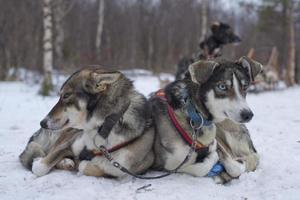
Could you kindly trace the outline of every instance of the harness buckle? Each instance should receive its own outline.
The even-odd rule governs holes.
[[[102,145],[99,147],[99,149],[103,154],[109,161],[112,161],[113,159],[111,155],[108,151],[106,147]]]
[[[119,169],[121,169],[121,167],[120,163],[116,162],[113,162],[113,166]]]
[[[191,117],[190,121],[190,125],[192,128],[193,129],[197,131],[202,128],[204,124],[204,120],[202,116],[200,115],[198,115],[201,120],[201,122],[197,127],[193,119]]]

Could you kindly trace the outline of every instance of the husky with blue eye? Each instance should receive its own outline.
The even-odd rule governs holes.
[[[196,176],[206,176],[218,160],[223,164],[227,173],[223,173],[220,177],[226,181],[231,177],[237,177],[245,171],[250,171],[256,168],[258,161],[258,157],[247,130],[241,123],[249,122],[253,118],[253,113],[248,105],[246,101],[247,90],[251,82],[254,78],[262,69],[262,65],[255,61],[244,57],[235,62],[219,59],[195,62],[189,66],[187,74],[183,80],[178,80],[168,85],[165,89],[165,100],[156,95],[150,99],[156,132],[155,151],[156,158],[154,166],[160,169],[167,170],[171,170],[177,167],[184,159],[189,150],[190,145],[174,126],[168,114],[168,107],[172,107],[181,127],[190,134],[192,133],[192,127],[190,123],[192,117],[189,113],[189,106],[185,106],[187,101],[202,118],[204,122],[201,127],[197,132],[197,142],[202,144],[205,148],[200,148],[193,153],[190,160],[181,167],[178,171]],[[230,124],[235,126],[228,126],[225,122],[230,119]],[[244,130],[236,130],[237,127]]]

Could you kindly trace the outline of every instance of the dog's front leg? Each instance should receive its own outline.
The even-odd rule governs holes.
[[[35,175],[39,176],[43,176],[45,175],[55,166],[66,157],[72,155],[72,151],[68,150],[65,150],[57,152],[52,153],[52,152],[47,155],[46,157],[41,158],[36,158],[33,163],[32,167],[32,171]]]
[[[35,142],[30,142],[26,147],[26,148],[19,157],[20,160],[23,166],[31,170],[32,164],[34,159],[38,157],[42,157],[46,155],[46,154],[43,149],[41,145]]]
[[[226,157],[225,159],[221,161],[224,166],[225,169],[228,174],[232,177],[236,178],[240,176],[240,175],[246,171],[246,165],[244,160],[240,159],[234,159],[230,157]]]
[[[60,136],[48,153],[45,157],[35,159],[32,166],[32,171],[35,175],[40,176],[46,175],[51,169],[66,157],[74,155],[70,148],[71,145],[77,137],[82,134],[81,130],[69,128],[62,132]]]
[[[246,157],[245,160],[246,170],[247,172],[252,171],[254,171],[256,169],[259,162],[259,155],[256,153],[252,153]]]
[[[201,163],[197,163],[187,166],[182,169],[178,170],[181,172],[187,173],[193,175],[193,176],[202,177],[207,175],[215,164],[218,162],[219,158],[217,152],[213,151],[215,152],[210,153]]]
[[[90,161],[81,161],[78,167],[78,169],[79,173],[84,175],[89,176],[101,177],[105,176],[104,170],[100,169],[99,166],[98,166],[94,164]]]
[[[60,161],[60,162],[55,165],[55,166],[57,169],[66,170],[70,171],[75,170],[76,166],[76,163],[74,162],[75,161],[69,158],[64,158],[64,159]]]

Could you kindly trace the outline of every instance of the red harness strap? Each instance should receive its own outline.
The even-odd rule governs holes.
[[[173,109],[169,104],[167,101],[167,99],[165,93],[163,89],[160,89],[154,94],[158,97],[165,102],[166,102],[167,106],[167,108],[168,114],[172,122],[176,129],[185,141],[186,142],[191,146],[193,142],[192,138],[190,136],[182,127],[178,121],[176,117],[175,113]],[[200,150],[206,148],[208,148],[207,147],[198,141],[196,141],[196,150]]]
[[[111,153],[117,151],[126,146],[132,143],[138,139],[139,137],[139,136],[132,139],[133,140],[126,141],[122,143],[118,144],[117,145],[112,147],[113,148],[108,149],[108,152]],[[102,151],[95,150],[91,151],[93,152],[94,156],[103,156],[103,155]]]

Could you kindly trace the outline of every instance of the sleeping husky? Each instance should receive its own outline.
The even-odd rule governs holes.
[[[152,164],[154,160],[154,156],[152,146],[154,139],[154,131],[150,126],[151,121],[148,106],[145,97],[134,89],[132,82],[121,73],[117,71],[104,70],[97,68],[85,68],[85,69],[75,72],[63,85],[60,91],[60,99],[45,118],[40,123],[42,128],[35,134],[31,138],[24,151],[20,156],[21,163],[27,168],[32,169],[33,173],[39,176],[47,174],[55,165],[61,168],[73,169],[78,168],[79,172],[85,175],[96,176],[104,176],[121,177],[125,174],[110,164],[101,153],[96,151],[101,144],[110,149],[113,157],[124,166],[134,173],[141,173],[148,169]]]
[[[206,61],[199,61],[190,65],[186,77],[182,80],[178,80],[168,85],[165,89],[165,100],[158,95],[153,96],[150,100],[151,102],[155,128],[157,136],[155,142],[155,151],[156,157],[154,167],[164,170],[171,170],[180,165],[189,151],[190,145],[174,125],[168,113],[168,106],[172,107],[179,122],[181,127],[191,135],[193,131],[192,126],[190,123],[191,117],[188,110],[187,101],[191,104],[202,118],[207,125],[203,124],[197,132],[197,142],[202,144],[205,148],[200,148],[194,152],[189,160],[177,171],[197,176],[206,176],[219,159],[224,166],[226,171],[230,176],[235,177],[239,176],[241,172],[255,169],[258,159],[257,155],[247,131],[237,131],[237,134],[242,134],[237,137],[233,134],[229,136],[218,130],[223,125],[224,130],[231,131],[230,127],[226,126],[224,120],[230,120],[240,127],[240,123],[249,122],[254,115],[245,100],[248,87],[253,79],[261,70],[261,64],[242,56],[237,62],[232,62],[221,59],[210,60]],[[216,133],[218,142],[222,142],[227,145],[221,145],[225,148],[218,148],[218,154],[217,151]]]

